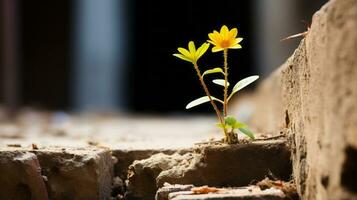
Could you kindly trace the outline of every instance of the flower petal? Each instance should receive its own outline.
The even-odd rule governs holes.
[[[238,34],[238,29],[236,28],[232,28],[230,31],[229,28],[225,25],[223,25],[220,30],[220,32],[218,32],[214,30],[213,32],[208,34],[209,40],[206,41],[214,45],[212,49],[212,52],[215,52],[220,51],[227,48],[241,48],[241,46],[237,44],[244,38],[236,38]]]
[[[192,63],[192,60],[181,54],[174,54],[172,55],[181,59]]]
[[[195,54],[196,59],[198,59],[206,52],[210,45],[208,44],[210,43],[203,43],[198,49],[196,52],[196,56]]]
[[[216,46],[217,45],[214,41],[208,40],[206,41]]]
[[[209,33],[208,36],[211,41],[215,43],[216,43],[217,39],[217,38],[216,34],[212,33]]]
[[[189,49],[189,51],[193,56],[195,54],[196,50],[195,45],[193,41],[190,41],[188,45]]]
[[[229,37],[233,39],[234,38],[237,36],[238,32],[237,28],[234,28],[230,30],[229,33]]]
[[[178,50],[181,54],[188,58],[192,59],[193,58],[192,55],[187,49],[179,47]]]
[[[217,39],[221,39],[221,35],[218,31],[214,30],[214,32],[213,32],[216,38]]]
[[[215,47],[212,48],[212,52],[216,52],[224,50],[223,49],[223,48],[215,46]]]
[[[226,39],[228,35],[229,31],[228,27],[225,25],[221,27],[220,34],[222,37],[222,38]]]
[[[193,41],[190,41],[188,45],[189,51],[191,55],[191,57],[193,61],[197,61],[197,59],[195,55],[196,54],[196,50],[195,45]]]
[[[236,44],[242,41],[244,39],[242,38],[235,38],[234,43]]]
[[[243,47],[239,44],[236,44],[228,48],[233,49],[239,49]]]

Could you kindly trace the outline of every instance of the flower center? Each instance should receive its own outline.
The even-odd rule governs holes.
[[[230,44],[230,41],[228,40],[222,40],[220,45],[221,45],[222,48],[228,48]]]

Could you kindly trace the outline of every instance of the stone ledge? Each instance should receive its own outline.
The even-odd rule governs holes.
[[[196,192],[191,191],[193,185],[169,185],[159,189],[156,196],[161,198],[156,198],[156,200],[227,200],[259,200],[263,199],[268,200],[291,200],[281,189],[271,188],[263,190],[256,186],[251,186],[235,188],[214,188],[214,191],[209,192],[200,194],[194,193]]]
[[[47,190],[48,197],[52,199],[106,199],[110,198],[112,180],[113,162],[111,154],[108,149],[90,148],[67,148],[69,149],[53,147],[54,148],[48,148],[35,150],[26,148],[6,148],[0,149],[0,172],[2,175],[0,179],[1,185],[7,184],[9,188],[0,193],[1,194],[7,194],[8,191],[15,190],[18,185],[25,181],[18,181],[15,175],[25,170],[9,167],[14,163],[18,163],[18,155],[30,155],[39,164],[37,173],[42,174]],[[29,176],[28,180],[25,175],[26,180],[25,184],[27,185],[25,189],[30,193],[23,194],[33,194],[33,187],[40,187],[34,182],[41,183],[38,177],[34,176]],[[26,169],[24,173],[30,173]],[[40,188],[42,192],[46,189]],[[5,156],[7,155],[15,155],[13,156]],[[27,184],[31,182],[31,186]],[[36,198],[39,199],[46,199],[44,198]]]
[[[191,190],[194,186],[192,184],[188,185],[183,185],[177,184],[173,185],[169,184],[164,184],[164,186],[160,188],[159,189],[156,193],[155,198],[155,200],[167,200],[170,193],[186,191],[191,191]]]
[[[194,153],[166,155],[161,153],[154,155],[147,159],[136,161],[129,167],[126,198],[131,199],[153,199],[157,189],[161,187],[166,182],[173,184],[183,184],[208,185],[221,187],[230,186],[242,186],[247,185],[253,181],[261,180],[267,175],[272,174],[277,177],[286,180],[290,179],[291,171],[290,150],[285,140],[273,140],[271,141],[258,141],[246,144],[230,145],[223,144],[205,145],[196,147]]]
[[[0,150],[0,199],[27,199],[29,198],[39,200],[44,200],[48,199],[47,191],[43,177],[41,175],[41,168],[37,156],[34,154],[29,152],[13,151],[6,151]]]

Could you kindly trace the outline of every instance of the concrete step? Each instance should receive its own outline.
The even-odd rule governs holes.
[[[290,149],[284,139],[257,141],[245,144],[229,145],[221,143],[200,145],[195,147],[192,153],[167,155],[162,153],[154,155],[147,159],[141,160],[136,160],[129,168],[127,184],[127,190],[125,196],[128,199],[153,199],[158,188],[162,187],[165,182],[172,184],[193,184],[198,186],[207,185],[220,187],[235,186],[244,186],[256,181],[262,180],[267,176],[271,175],[280,179],[288,181],[291,177],[291,170]]]

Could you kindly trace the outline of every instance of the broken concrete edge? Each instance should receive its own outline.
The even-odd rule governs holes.
[[[180,148],[166,149],[162,148],[160,149],[128,149],[130,150],[124,149],[111,149],[112,155],[117,159],[116,163],[114,167],[114,172],[115,176],[119,176],[122,179],[126,179],[128,167],[136,160],[141,160],[146,159],[150,157],[155,154],[162,153],[169,155],[171,155],[175,153],[184,154],[190,152],[194,151],[193,150],[192,148]]]
[[[126,190],[125,197],[129,199],[153,199],[157,190],[166,182],[174,184],[192,184],[196,185],[227,186],[243,186],[262,179],[266,176],[271,174],[284,180],[291,180],[291,157],[290,148],[284,139],[277,140],[257,141],[245,144],[230,145],[222,143],[208,144],[200,145],[193,148],[194,151],[184,154],[175,154],[167,155],[162,153],[156,154],[147,159],[139,160],[134,161],[130,166],[128,172],[128,178],[126,182]]]
[[[0,173],[1,175],[0,180],[1,184],[0,195],[0,199],[24,199],[28,198],[35,199],[48,199],[48,196],[44,180],[41,175],[39,163],[36,155],[32,153],[28,152],[12,151],[8,151],[4,152],[0,152],[1,157],[0,160]]]
[[[46,195],[51,199],[64,199],[68,198],[81,199],[106,199],[110,198],[113,175],[113,162],[110,150],[101,148],[70,148],[52,147],[40,149],[20,148],[9,147],[0,149],[0,172],[2,175],[0,178],[1,185],[7,184],[9,188],[0,187],[1,199],[21,199],[21,195],[31,195],[39,193],[35,190],[41,190],[42,193],[47,190]],[[37,179],[29,172],[28,168],[15,168],[19,163],[18,155],[31,155],[35,161],[31,168],[36,168],[36,172],[41,178]],[[11,193],[7,191],[11,190],[18,191],[20,189],[25,190],[15,193]],[[22,162],[19,166],[26,166],[26,163]],[[45,190],[39,186],[46,185]],[[37,186],[32,185],[36,180]],[[19,178],[18,174],[25,174]],[[43,197],[35,199],[47,199]],[[13,155],[10,157],[5,155]],[[38,166],[35,165],[37,162]]]
[[[282,190],[274,187],[263,189],[259,187],[254,185],[242,187],[229,187],[224,188],[208,187],[207,186],[201,187],[195,187],[192,185],[181,185],[177,184],[173,185],[169,184],[166,184],[156,192],[155,200],[194,200],[217,199],[221,200],[228,199],[247,199],[256,200],[260,199],[283,200],[297,200],[299,196],[292,194],[297,192],[295,191],[290,191],[292,193],[287,194]]]
[[[0,152],[11,152],[32,153],[39,161],[42,175],[48,191],[48,196],[53,199],[64,198],[69,195],[86,198],[92,193],[86,190],[85,184],[80,184],[81,177],[75,175],[74,172],[86,176],[92,177],[92,180],[87,179],[87,184],[99,186],[97,188],[91,188],[91,191],[97,193],[93,196],[107,197],[109,195],[116,196],[124,193],[127,189],[124,183],[126,180],[128,166],[134,162],[138,162],[151,156],[156,154],[171,155],[183,155],[192,153],[201,154],[205,151],[216,151],[215,148],[219,148],[221,153],[228,152],[233,149],[240,148],[244,149],[247,145],[252,146],[264,144],[267,141],[256,141],[249,144],[230,145],[221,143],[213,145],[209,143],[198,145],[189,149],[160,149],[132,150],[112,149],[94,146],[82,148],[68,148],[52,146],[43,148],[19,147],[15,146],[11,147],[1,148]],[[74,188],[88,194],[88,196],[82,196],[81,192],[74,194],[72,185],[75,185]],[[59,183],[58,179],[63,179],[57,174],[66,175],[66,180],[60,180],[64,183]],[[165,180],[165,174],[161,175],[160,180]],[[153,181],[154,190],[156,191],[156,185]],[[281,140],[280,143],[285,143],[285,140]],[[92,173],[86,175],[86,173]],[[92,181],[90,184],[88,181]]]
[[[182,154],[194,151],[192,148],[179,148],[167,149],[161,148],[159,149],[111,149],[112,155],[115,160],[114,169],[114,175],[112,192],[112,196],[123,195],[127,189],[125,183],[127,180],[129,167],[134,161],[146,159],[156,154],[162,153],[166,155],[171,155],[175,153]]]
[[[175,184],[173,185],[166,183],[165,182],[164,186],[158,189],[155,195],[155,200],[167,200],[170,193],[176,192],[187,191],[191,191],[192,188],[194,188],[194,185],[190,184],[189,185],[185,185]]]
[[[123,183],[126,179],[128,166],[136,160],[140,160],[148,158],[153,155],[161,152],[170,155],[175,153],[182,154],[193,151],[193,149],[185,149],[181,148],[173,149],[133,149],[129,150],[119,149],[111,149],[104,147],[99,147],[93,146],[76,148],[68,147],[51,146],[39,148],[35,146],[29,147],[21,147],[21,145],[10,145],[12,146],[0,148],[0,157],[6,154],[33,155],[37,162],[42,164],[42,170],[39,163],[39,174],[43,176],[44,181],[47,185],[49,196],[53,198],[52,190],[54,187],[57,191],[60,186],[56,184],[51,186],[51,183],[48,183],[48,176],[55,172],[63,170],[75,170],[75,168],[85,167],[86,163],[90,165],[94,164],[97,171],[106,173],[103,175],[92,173],[99,177],[93,177],[99,179],[98,182],[103,183],[102,188],[99,192],[99,196],[105,196],[109,194],[116,196],[119,194],[124,194],[125,188]],[[71,179],[75,179],[79,178],[70,174],[67,180],[71,182]],[[66,193],[66,190],[72,190],[69,188],[66,189],[64,185],[61,192]],[[89,164],[93,158],[100,160],[94,162],[96,163]],[[12,157],[16,160],[16,155]],[[100,158],[104,158],[101,161]],[[30,178],[28,181],[32,181]],[[110,184],[108,180],[111,180]]]
[[[250,124],[261,131],[272,133],[286,132],[292,140],[293,169],[294,177],[299,193],[303,199],[357,199],[356,169],[357,157],[357,114],[356,110],[357,90],[357,5],[355,0],[331,0],[314,14],[311,27],[308,33],[294,53],[285,63],[259,86],[256,93],[251,95],[251,100],[255,105],[255,112]]]

